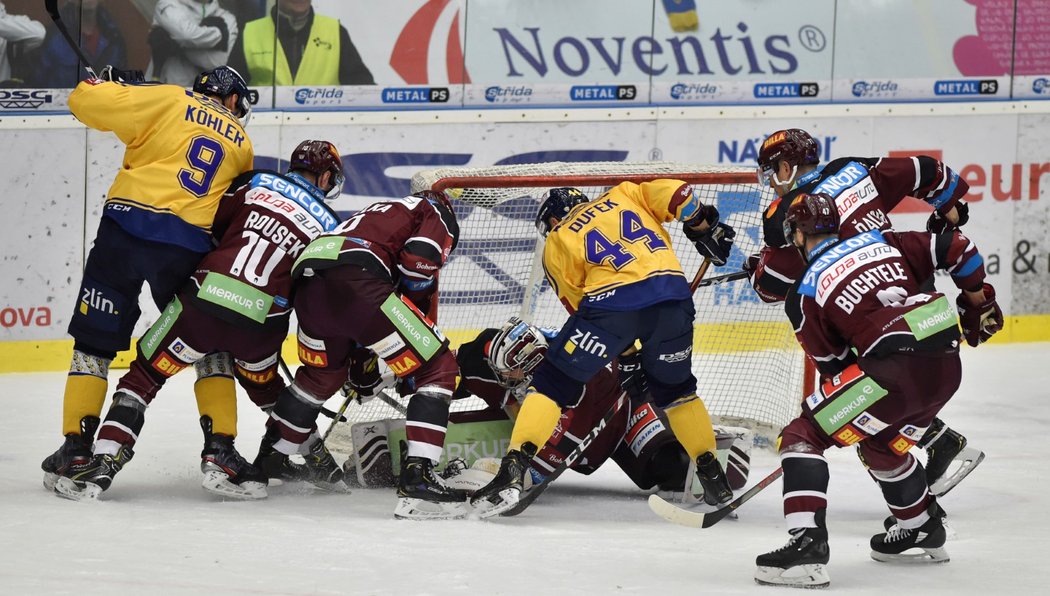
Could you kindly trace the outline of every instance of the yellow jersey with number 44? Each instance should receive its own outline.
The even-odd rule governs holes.
[[[702,206],[689,184],[678,180],[663,179],[637,184],[625,181],[597,199],[577,206],[550,231],[543,251],[543,264],[548,280],[570,314],[583,305],[602,310],[634,310],[663,301],[690,297],[689,286],[663,224],[691,217]]]
[[[70,111],[85,125],[101,131],[113,131],[126,146],[122,166],[109,190],[102,216],[113,218],[126,232],[143,239],[177,245],[199,252],[207,252],[211,247],[210,229],[221,197],[236,176],[251,169],[254,157],[252,145],[238,119],[223,106],[207,97],[174,85],[150,84],[127,84],[94,80],[80,82],[69,98]]]

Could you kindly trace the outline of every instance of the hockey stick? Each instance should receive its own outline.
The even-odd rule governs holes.
[[[740,271],[731,273],[704,279],[697,283],[698,287],[706,287],[730,282],[747,278],[749,274],[745,271]]]
[[[71,36],[65,24],[62,20],[57,6],[58,0],[44,0],[45,8],[55,25],[70,47],[76,54],[86,70],[92,78],[98,78],[96,71],[88,58],[83,52],[76,41]]]
[[[506,511],[502,512],[500,516],[514,516],[520,514],[545,491],[548,486],[575,463],[583,453],[606,427],[620,410],[624,407],[628,400],[626,392],[622,392],[612,407],[591,431],[581,439],[580,443],[565,457],[563,462],[550,474],[546,477],[542,483],[534,487],[519,499],[518,503]]]
[[[685,526],[699,529],[711,527],[732,513],[743,504],[781,477],[783,473],[782,466],[778,468],[750,489],[724,507],[708,513],[693,511],[680,507],[655,494],[650,495],[648,502],[650,509],[659,516],[670,522]]]
[[[521,513],[544,492],[549,485],[569,468],[576,461],[611,420],[624,406],[628,399],[624,391],[610,409],[597,424],[564,459],[562,463],[537,486],[533,488],[521,498],[515,506],[500,514],[502,516],[513,516]],[[712,262],[708,259],[704,259],[690,285],[690,291],[694,293]]]

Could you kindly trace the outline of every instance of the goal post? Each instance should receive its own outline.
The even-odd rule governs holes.
[[[451,195],[461,230],[460,245],[440,273],[438,325],[456,347],[487,327],[497,327],[510,316],[519,316],[538,326],[559,328],[568,316],[543,277],[541,262],[542,241],[533,224],[542,194],[550,188],[568,186],[577,188],[593,199],[622,182],[640,183],[666,177],[693,184],[702,201],[716,205],[723,220],[737,230],[733,251],[724,267],[711,267],[708,276],[740,271],[743,260],[762,246],[762,214],[774,198],[771,190],[758,185],[754,169],[726,166],[711,166],[661,162],[639,163],[605,162],[550,162],[473,168],[445,168],[422,171],[413,176],[411,191],[440,190]],[[700,289],[693,295],[697,313],[694,337],[693,368],[698,380],[698,392],[713,416],[723,424],[742,425],[756,430],[758,435],[771,438],[798,413],[807,373],[804,359],[780,305],[762,304],[745,279]],[[666,226],[686,275],[691,278],[703,261],[675,221]]]

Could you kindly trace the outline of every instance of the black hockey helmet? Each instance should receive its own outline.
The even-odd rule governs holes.
[[[442,221],[452,237],[452,244],[451,251],[454,251],[457,245],[460,234],[460,230],[456,216],[450,198],[445,192],[438,190],[423,190],[412,194],[412,196],[426,200],[436,208],[441,217]]]
[[[791,243],[794,232],[797,229],[808,235],[834,234],[838,232],[840,223],[840,217],[834,199],[826,193],[806,194],[802,193],[793,199],[787,211],[783,224],[784,237]]]
[[[304,140],[296,147],[291,156],[289,168],[293,170],[300,170],[309,172],[319,177],[326,172],[332,172],[332,187],[328,190],[320,189],[326,193],[326,199],[331,200],[339,196],[342,192],[345,180],[341,158],[335,146],[328,141],[316,140]]]
[[[537,229],[543,237],[547,236],[551,229],[550,219],[555,218],[559,220],[564,219],[575,206],[589,201],[588,197],[578,189],[569,187],[561,187],[548,190],[541,198],[541,205],[536,217],[535,222]]]
[[[775,175],[780,161],[786,161],[794,167],[801,165],[814,165],[819,164],[819,147],[815,139],[808,133],[801,129],[793,128],[775,132],[766,138],[761,146],[758,158],[758,183],[766,187]]]
[[[236,70],[228,66],[220,66],[215,69],[203,72],[196,77],[193,86],[193,91],[201,94],[217,96],[224,99],[235,93],[239,96],[236,116],[241,119],[243,125],[247,125],[251,112],[251,106],[258,103],[259,96],[257,91],[248,88],[246,81]]]

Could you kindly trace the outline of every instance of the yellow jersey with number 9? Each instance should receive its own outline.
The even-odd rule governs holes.
[[[71,111],[85,125],[101,131],[113,131],[126,146],[122,166],[109,190],[102,216],[113,218],[126,232],[143,239],[177,245],[199,252],[207,252],[211,247],[210,229],[221,197],[236,176],[251,169],[254,157],[252,145],[238,119],[223,106],[209,98],[174,85],[150,84],[133,84],[88,80],[80,83],[68,98]]]
[[[543,263],[548,280],[569,312],[575,312],[582,305],[603,310],[635,310],[658,302],[690,297],[689,286],[663,224],[676,220],[687,220],[701,205],[691,186],[679,180],[662,179],[640,184],[623,182],[599,198],[577,206],[551,230],[547,238],[543,255]]]

